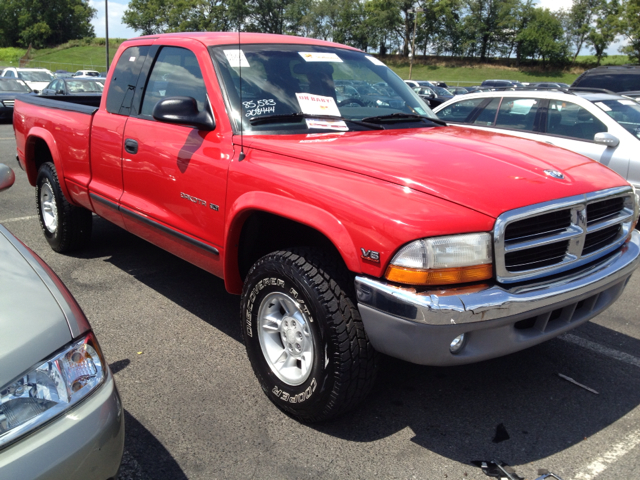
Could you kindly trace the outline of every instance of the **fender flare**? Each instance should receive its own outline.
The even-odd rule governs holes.
[[[36,186],[37,175],[38,173],[36,167],[34,146],[36,138],[44,141],[48,148],[55,166],[62,191],[65,196],[68,200],[71,198],[68,191],[65,179],[63,163],[55,139],[51,133],[45,129],[40,127],[32,127],[29,131],[26,137],[25,148],[25,168],[29,181],[32,186]]]
[[[223,267],[226,290],[232,293],[241,293],[243,280],[240,276],[238,265],[239,245],[240,235],[245,222],[251,213],[258,211],[269,213],[306,225],[318,231],[327,237],[337,249],[349,270],[357,273],[361,271],[360,261],[356,248],[350,235],[342,222],[326,211],[316,206],[290,198],[266,192],[255,191],[246,193],[237,198],[228,211],[227,215],[229,227],[226,232]]]

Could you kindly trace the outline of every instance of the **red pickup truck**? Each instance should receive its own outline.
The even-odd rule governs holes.
[[[241,295],[240,323],[248,355],[263,390],[278,407],[304,422],[324,420],[346,411],[362,400],[373,384],[380,352],[418,364],[457,365],[508,354],[550,339],[589,320],[616,301],[639,262],[638,195],[624,179],[600,164],[573,153],[534,141],[445,125],[403,81],[376,58],[346,46],[306,38],[258,34],[196,33],[141,37],[124,42],[117,53],[99,105],[70,103],[50,98],[33,97],[16,100],[14,122],[19,162],[36,190],[38,212],[44,234],[54,250],[64,252],[84,247],[91,237],[92,212],[224,279],[228,292]]]

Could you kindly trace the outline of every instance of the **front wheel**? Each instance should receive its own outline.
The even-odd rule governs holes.
[[[265,393],[276,406],[303,422],[315,422],[330,419],[352,408],[364,398],[373,385],[377,368],[377,355],[367,338],[358,310],[345,291],[351,279],[339,259],[310,250],[273,252],[260,259],[250,270],[242,294],[241,320],[243,338],[252,367]]]
[[[36,184],[36,204],[41,227],[48,242],[53,250],[62,253],[79,249],[85,246],[90,240],[92,229],[92,213],[87,209],[70,204],[63,194],[54,164],[46,161],[39,169]]]

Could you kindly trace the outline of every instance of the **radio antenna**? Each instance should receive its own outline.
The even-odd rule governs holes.
[[[243,119],[242,86],[242,55],[240,35],[241,24],[239,21],[238,28],[238,60],[239,72],[240,104],[239,108],[240,118],[240,142],[241,150],[239,155],[238,162],[244,161],[245,155],[243,141]]]

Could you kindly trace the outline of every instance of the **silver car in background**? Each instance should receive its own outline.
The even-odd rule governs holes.
[[[0,480],[72,480],[113,479],[117,476],[124,449],[124,413],[113,377],[87,320],[71,294],[47,264],[8,231],[4,226],[0,225],[0,353]],[[0,191],[10,187],[16,178],[10,168],[0,163]]]
[[[582,154],[607,166],[621,175],[638,189],[640,184],[640,104],[632,99],[621,95],[600,93],[533,90],[522,90],[512,91],[495,91],[470,94],[457,97],[433,109],[439,118],[450,123],[532,139],[554,145]]]

